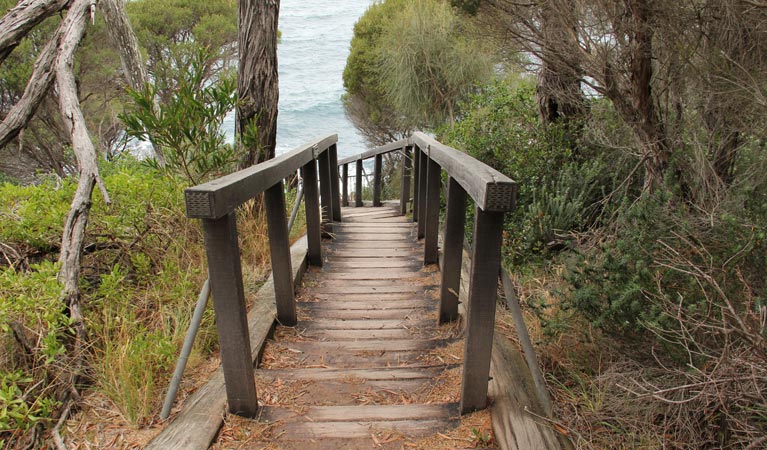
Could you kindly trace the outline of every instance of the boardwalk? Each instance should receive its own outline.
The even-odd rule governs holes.
[[[298,323],[295,328],[277,327],[274,340],[268,341],[256,373],[260,399],[267,405],[260,410],[259,422],[272,424],[266,435],[269,444],[283,448],[371,448],[374,442],[398,441],[399,449],[404,439],[435,434],[446,430],[457,423],[460,375],[461,343],[451,335],[456,326],[437,327],[439,275],[435,265],[423,267],[422,244],[415,239],[416,227],[396,210],[386,206],[377,208],[348,208],[343,210],[343,222],[334,224],[334,240],[325,242],[323,267],[311,269],[304,277],[303,287],[297,293]]]

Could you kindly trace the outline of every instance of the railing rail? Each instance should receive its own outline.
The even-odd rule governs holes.
[[[415,132],[408,138],[338,161],[335,135],[327,136],[268,161],[186,190],[187,217],[202,219],[209,272],[229,408],[232,413],[253,417],[258,408],[245,308],[244,293],[236,224],[236,208],[262,192],[266,211],[278,321],[287,326],[295,325],[297,320],[288,236],[283,180],[300,168],[302,176],[307,228],[307,260],[310,265],[322,266],[321,235],[331,230],[332,222],[341,220],[341,205],[348,205],[348,164],[356,164],[356,185],[355,206],[362,206],[362,164],[365,159],[375,158],[373,206],[381,206],[382,178],[382,155],[397,151],[403,156],[400,204],[400,212],[405,215],[409,208],[412,176],[412,202],[413,220],[418,223],[418,238],[424,238],[424,264],[439,263],[438,235],[441,204],[440,197],[442,170],[448,174],[448,192],[440,294],[439,322],[445,322],[457,319],[466,204],[469,197],[475,205],[471,266],[467,291],[464,364],[460,408],[463,413],[485,408],[493,335],[497,281],[500,267],[504,213],[514,208],[517,187],[514,181],[479,161],[420,132]],[[339,190],[339,166],[342,170],[343,188]]]
[[[375,158],[373,206],[380,206],[381,178],[381,158],[383,154],[398,151],[403,155],[400,207],[402,215],[407,212],[410,198],[411,167],[409,154],[413,149],[413,221],[418,223],[417,236],[424,239],[424,264],[439,263],[438,235],[441,206],[440,196],[442,171],[448,174],[448,190],[446,206],[444,243],[441,272],[439,322],[444,323],[458,318],[459,293],[467,198],[471,199],[475,204],[472,254],[468,288],[468,303],[466,307],[465,347],[460,412],[465,413],[484,408],[486,404],[493,335],[498,277],[500,267],[504,213],[514,209],[517,191],[516,183],[501,173],[466,154],[444,144],[421,132],[415,132],[408,138],[338,161],[342,168],[344,193],[348,182],[348,164],[356,163],[356,205],[361,206],[361,184],[362,162],[366,159]],[[344,201],[349,202],[345,194]]]
[[[307,260],[310,265],[322,265],[320,208],[319,189],[323,192],[322,199],[324,222],[340,220],[340,202],[338,198],[338,183],[336,135],[331,135],[254,166],[188,189],[185,193],[187,217],[201,219],[208,263],[210,289],[212,293],[229,409],[233,413],[254,418],[258,407],[246,312],[236,220],[236,209],[262,192],[267,221],[278,322],[292,327],[297,322],[289,243],[283,180],[300,168],[302,174],[307,230]]]

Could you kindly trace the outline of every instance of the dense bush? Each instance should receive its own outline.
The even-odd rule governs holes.
[[[459,105],[460,112],[454,125],[442,128],[440,137],[450,145],[464,151],[515,180],[519,187],[517,210],[507,215],[507,251],[514,261],[522,262],[561,250],[566,242],[569,231],[586,228],[595,217],[595,203],[612,180],[612,176],[607,176],[600,158],[591,159],[582,147],[577,153],[568,146],[562,125],[543,125],[536,111],[535,86],[527,80],[509,78],[497,80],[493,83],[482,87]]]
[[[102,174],[113,204],[105,205],[100,197],[94,199],[83,259],[83,301],[91,345],[89,351],[90,381],[113,402],[130,423],[141,423],[156,413],[160,394],[187,326],[194,301],[205,277],[200,231],[184,215],[182,194],[185,183],[177,177],[161,176],[151,168],[124,157],[122,162],[103,165]],[[59,240],[73,190],[73,181],[49,178],[34,186],[18,186],[7,183],[0,186],[0,240],[6,248],[6,261],[0,272],[0,362],[1,395],[0,438],[10,442],[28,429],[45,420],[56,401],[54,393],[61,365],[66,363],[66,350],[71,334],[69,319],[60,297],[61,287],[57,279],[57,249],[50,244]],[[212,314],[207,314],[197,352],[209,352],[212,342]]]

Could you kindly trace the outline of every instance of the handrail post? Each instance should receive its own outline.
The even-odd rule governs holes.
[[[475,207],[474,236],[468,292],[467,319],[460,410],[462,414],[486,408],[490,363],[493,340],[498,274],[500,266],[503,223],[504,213],[485,211]]]
[[[447,208],[445,222],[445,229],[443,255],[441,271],[442,275],[439,314],[439,323],[445,323],[455,320],[458,316],[459,295],[465,223],[466,199],[466,192],[454,178],[450,177],[448,183]]]
[[[333,212],[331,180],[331,175],[330,156],[328,151],[320,153],[318,158],[320,191],[320,196],[322,211],[322,235],[327,238],[331,237],[333,217]]]
[[[414,150],[413,155],[414,174],[413,185],[413,214],[412,218],[413,222],[418,222],[420,206],[419,198],[420,176],[421,171],[420,162],[421,161],[420,156],[421,152],[419,146],[414,146],[413,149]]]
[[[407,146],[402,149],[402,164],[400,198],[400,213],[403,215],[407,214],[408,210],[408,204],[410,200],[410,177],[411,167],[410,152],[411,146]]]
[[[427,265],[437,263],[439,258],[438,247],[439,218],[440,212],[440,198],[441,166],[429,157],[427,167],[426,202],[426,208],[424,231],[424,264]]]
[[[204,219],[202,222],[217,329],[226,388],[229,412],[247,417],[255,417],[258,411],[258,407],[248,327],[235,213],[231,212],[218,219]]]
[[[294,296],[294,285],[292,279],[292,272],[290,252],[289,234],[287,228],[283,182],[278,182],[264,192],[264,202],[266,211],[272,270],[278,321],[285,326],[293,326],[297,323],[296,306]]]
[[[418,217],[417,238],[420,239],[425,236],[426,214],[427,210],[426,198],[427,190],[427,184],[428,164],[429,158],[423,148],[419,156],[420,161],[419,186],[419,204]]]
[[[362,194],[362,175],[363,163],[361,159],[356,160],[356,169],[355,192],[355,207],[363,207]]]
[[[374,156],[374,175],[373,198],[373,206],[377,207],[382,205],[381,201],[382,187],[382,156],[383,155],[379,154]]]
[[[303,179],[306,223],[307,242],[308,246],[307,255],[307,260],[310,265],[318,267],[322,265],[321,242],[321,223],[319,205],[319,195],[317,181],[317,161],[313,159],[303,166],[301,170]]]
[[[349,176],[348,172],[348,168],[349,164],[343,164],[342,171],[342,206],[348,207],[349,205],[348,180]]]
[[[338,166],[337,147],[335,143],[328,148],[329,156],[330,182],[331,182],[332,208],[332,220],[336,222],[342,222],[341,209],[341,205],[339,187],[339,177]]]

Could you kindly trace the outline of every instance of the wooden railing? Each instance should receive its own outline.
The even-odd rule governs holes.
[[[413,180],[412,212],[414,221],[418,223],[418,238],[424,238],[424,264],[439,263],[438,238],[441,203],[440,197],[442,170],[448,174],[448,186],[440,294],[439,321],[443,323],[457,319],[467,196],[475,205],[472,251],[467,297],[464,359],[460,410],[465,413],[484,408],[486,404],[493,335],[497,284],[500,265],[504,213],[515,208],[516,184],[506,176],[469,156],[417,131],[408,138],[338,161],[336,147],[337,136],[332,135],[255,166],[186,190],[187,217],[202,219],[229,409],[233,413],[253,417],[258,409],[248,332],[236,223],[236,208],[260,193],[264,193],[278,321],[285,326],[295,325],[297,320],[287,226],[283,180],[300,168],[302,172],[307,228],[308,264],[322,266],[321,235],[330,229],[333,221],[341,221],[341,205],[349,205],[348,190],[349,164],[356,164],[355,206],[362,206],[362,166],[365,159],[374,158],[373,205],[380,206],[382,189],[382,155],[397,151],[403,156],[400,196],[400,212],[406,214],[410,204],[411,176]],[[338,167],[343,173],[340,193]]]
[[[380,206],[382,154],[399,151],[403,156],[400,198],[401,213],[406,214],[410,192],[410,154],[413,150],[414,181],[413,186],[413,220],[418,223],[418,238],[424,238],[424,264],[439,263],[438,238],[441,203],[440,197],[442,170],[448,174],[448,187],[441,275],[439,318],[440,324],[458,318],[459,295],[467,195],[475,204],[473,239],[466,312],[466,335],[460,410],[465,413],[484,408],[486,403],[495,314],[496,294],[501,258],[502,232],[504,213],[514,209],[517,189],[515,182],[483,163],[420,132],[415,132],[409,138],[339,161],[342,170],[343,202],[347,205],[348,164],[356,163],[356,206],[362,206],[362,164],[365,159],[375,158],[373,189],[373,206]]]
[[[340,220],[339,185],[337,166],[336,135],[331,135],[254,166],[188,189],[185,193],[187,217],[202,219],[209,274],[229,407],[231,413],[254,417],[258,408],[246,312],[236,221],[236,209],[262,192],[266,214],[278,321],[284,325],[293,326],[297,323],[283,181],[298,170],[302,172],[307,231],[307,262],[311,265],[322,266],[321,231],[324,223]],[[318,191],[318,173],[321,195]],[[320,218],[320,200],[322,213]]]

